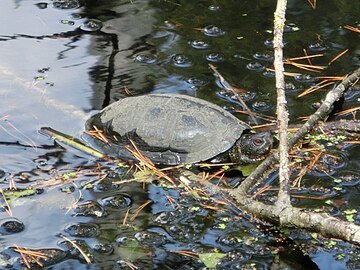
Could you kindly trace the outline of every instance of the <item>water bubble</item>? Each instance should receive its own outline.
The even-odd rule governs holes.
[[[265,46],[271,48],[273,48],[273,39],[271,38],[269,38],[265,40],[264,43]]]
[[[220,6],[215,5],[211,5],[207,8],[211,11],[216,11],[220,10]]]
[[[17,233],[23,231],[25,227],[23,223],[17,219],[15,218],[6,218],[1,221],[0,228],[0,235],[11,234]]]
[[[97,244],[94,246],[94,250],[99,253],[104,254],[108,254],[108,255],[113,253],[114,249],[114,247],[110,244]]]
[[[43,171],[49,171],[53,168],[51,163],[50,165],[48,161],[48,160],[44,158],[37,158],[39,159],[35,159],[34,161],[36,164],[38,169],[42,170]]]
[[[265,111],[269,110],[270,106],[269,103],[267,103],[263,101],[257,101],[252,104],[252,106],[253,110],[258,111]]]
[[[122,236],[120,237],[115,240],[118,245],[121,245],[125,243],[129,240],[128,237],[124,236]]]
[[[265,66],[258,62],[250,62],[250,63],[246,65],[246,68],[253,71],[263,71],[265,68]]]
[[[192,63],[190,59],[186,56],[182,54],[177,54],[172,57],[172,60],[175,66],[180,67],[188,67],[192,66]]]
[[[78,204],[76,208],[74,208],[75,217],[76,216],[96,217],[102,217],[106,215],[106,213],[104,209],[97,203],[92,201],[88,201],[81,204]]]
[[[206,58],[208,61],[215,62],[220,62],[224,60],[224,56],[222,54],[216,53],[211,53],[207,55],[206,54]]]
[[[119,195],[104,198],[102,199],[101,200],[102,205],[108,207],[116,209],[126,208],[130,206],[132,203],[132,199],[126,195],[118,194]]]
[[[166,20],[165,22],[164,20],[164,26],[162,26],[166,29],[175,29],[176,27],[176,25],[175,24],[171,22]]]
[[[342,172],[340,176],[337,177],[341,180],[341,183],[338,184],[341,186],[358,186],[360,183],[360,177],[358,173],[356,172]]]
[[[80,7],[80,4],[78,0],[55,0],[53,3],[53,7],[59,9],[75,9]]]
[[[94,19],[88,19],[84,21],[80,27],[80,29],[84,31],[91,32],[100,30],[103,24],[100,20]]]
[[[273,71],[265,70],[262,74],[264,77],[269,78],[274,77],[275,76],[275,72]]]
[[[273,54],[269,53],[264,53],[258,52],[253,55],[253,56],[256,60],[265,61],[271,62],[275,59],[274,58]]]
[[[76,237],[92,237],[97,235],[98,229],[97,225],[89,223],[75,223],[70,225],[65,228],[65,232],[66,232],[70,235]]]
[[[304,83],[316,83],[320,80],[317,78],[315,78],[308,74],[304,74],[300,75],[294,76],[294,79],[299,82]]]
[[[149,64],[153,64],[157,62],[157,59],[155,55],[146,53],[141,53],[143,54],[137,54],[139,55],[135,56],[135,61],[141,63]]]
[[[203,30],[203,33],[208,36],[214,36],[212,37],[222,36],[226,34],[226,32],[220,28],[216,26],[212,25],[208,25],[210,26],[206,26]]]
[[[190,77],[192,78],[187,79],[187,83],[188,83],[193,86],[203,86],[207,84],[207,81],[204,79],[199,78],[195,77]]]
[[[327,50],[327,47],[322,45],[319,43],[313,43],[315,44],[311,44],[308,46],[309,50],[311,50],[313,52],[322,52]]]
[[[70,20],[60,20],[60,23],[72,26],[73,24],[74,26],[75,22]]]
[[[190,44],[193,48],[198,49],[207,49],[211,46],[209,44],[201,40],[193,40],[195,41],[191,41]]]

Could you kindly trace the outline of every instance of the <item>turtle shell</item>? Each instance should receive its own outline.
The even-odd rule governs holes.
[[[208,160],[230,149],[240,137],[245,129],[250,129],[249,125],[241,121],[231,114],[218,106],[198,98],[176,94],[150,94],[148,95],[124,98],[103,109],[100,113],[92,117],[87,123],[87,128],[92,129],[93,125],[104,131],[111,142],[110,146],[97,140],[97,143],[105,152],[115,154],[120,157],[128,157],[129,153],[123,146],[130,144],[130,140],[134,141],[136,145],[142,153],[156,163],[171,165],[183,163],[193,163]]]

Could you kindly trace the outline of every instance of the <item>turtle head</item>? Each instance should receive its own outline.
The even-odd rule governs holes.
[[[250,134],[252,133],[247,134],[243,134],[240,139],[236,143],[236,148],[232,155],[238,155],[230,158],[236,160],[241,163],[254,163],[264,159],[267,156],[271,149],[273,144],[273,138],[270,132],[260,132],[262,133]]]

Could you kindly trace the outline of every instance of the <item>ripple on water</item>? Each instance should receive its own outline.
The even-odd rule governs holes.
[[[96,244],[93,249],[97,252],[102,254],[106,254],[108,255],[113,253],[114,249],[114,247],[110,244],[108,243],[104,244],[100,243],[102,244]]]
[[[222,54],[218,53],[211,53],[206,55],[206,60],[207,60],[211,62],[220,62],[224,60],[224,56]]]
[[[148,53],[142,53],[137,55],[136,55],[134,59],[136,63],[137,62],[147,64],[153,64],[157,62],[157,57],[155,55]]]
[[[23,223],[17,219],[15,218],[9,217],[11,218],[6,218],[1,220],[0,225],[0,235],[6,235],[11,234],[18,233],[24,230],[25,227]]]
[[[181,54],[177,54],[173,56],[172,59],[173,64],[177,67],[191,67],[192,65],[192,61],[185,55]]]
[[[209,25],[209,26],[204,27],[203,32],[205,35],[214,37],[221,36],[225,35],[226,33],[225,31],[218,27],[213,25]]]
[[[197,77],[192,77],[187,79],[187,83],[191,85],[191,86],[200,87],[205,85],[209,82],[204,78],[205,79]]]
[[[190,41],[189,43],[193,48],[198,49],[207,49],[211,46],[209,44],[202,40],[192,40],[194,41]]]
[[[315,52],[323,52],[327,50],[327,47],[319,43],[313,43],[315,44],[310,44],[308,47],[310,51]]]
[[[129,207],[132,203],[132,199],[129,196],[121,194],[116,194],[118,195],[102,198],[101,200],[101,204],[106,207],[109,207],[115,209],[120,209]]]
[[[98,226],[94,224],[88,223],[75,223],[70,225],[69,225],[65,228],[65,232],[66,232],[70,235],[76,237],[93,237],[97,235],[98,231]]]
[[[269,48],[273,48],[273,39],[271,38],[269,38],[264,41],[264,45]]]
[[[267,111],[271,108],[270,104],[264,101],[257,101],[252,104],[252,109],[255,111],[263,111],[261,112]]]
[[[74,24],[75,26],[75,22],[70,20],[61,20],[60,23],[67,25],[73,26]]]
[[[301,74],[303,75],[294,76],[294,79],[299,82],[302,83],[315,83],[319,82],[319,79],[317,78],[315,78],[308,74]]]
[[[102,28],[103,24],[100,20],[94,19],[87,19],[80,25],[80,29],[87,32],[92,32],[100,30]]]
[[[338,183],[338,185],[343,186],[358,186],[360,183],[360,174],[354,171],[343,171],[345,172],[341,172],[340,176],[337,177],[337,178],[342,181]]]
[[[264,72],[262,74],[263,76],[268,78],[275,77],[275,72],[274,71],[264,70]]]
[[[265,66],[258,62],[251,62],[247,64],[246,67],[248,70],[262,72],[260,71],[264,71],[265,67]]]
[[[211,5],[207,8],[211,11],[216,11],[220,10],[220,6],[216,5]]]
[[[97,203],[93,201],[88,201],[81,204],[78,204],[76,208],[74,208],[75,217],[76,216],[96,217],[102,217],[106,215],[106,213],[104,209]]]
[[[53,7],[59,9],[76,9],[80,7],[80,4],[78,0],[57,0],[53,1]]]
[[[264,53],[258,52],[253,55],[254,59],[261,61],[263,61],[272,62],[274,59],[274,57],[272,53]]]

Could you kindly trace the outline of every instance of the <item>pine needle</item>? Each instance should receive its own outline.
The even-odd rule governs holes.
[[[169,250],[169,252],[179,254],[184,256],[191,257],[197,259],[199,259],[197,254],[195,252],[184,250]]]
[[[316,8],[316,0],[308,0],[308,2],[315,11]]]
[[[152,200],[148,200],[137,208],[134,213],[130,219],[130,221],[134,221],[140,212],[148,205],[153,202]]]
[[[163,178],[169,181],[172,185],[176,186],[173,180],[167,175],[156,167],[151,160],[143,155],[136,145],[131,139],[130,142],[132,145],[133,149],[129,146],[124,147],[139,161],[142,162],[143,165],[155,173],[159,178]],[[141,169],[141,167],[137,165],[138,168]]]
[[[345,50],[333,58],[328,64],[328,66],[332,64],[332,63],[338,59],[346,53],[347,53],[349,49],[347,49]]]
[[[329,85],[331,85],[335,83],[336,82],[329,82],[328,80],[324,80],[317,84],[307,89],[297,96],[299,98],[309,94],[316,91]]]
[[[93,126],[93,130],[87,131],[85,131],[85,133],[94,137],[105,143],[110,145],[110,142],[109,141],[105,136],[103,131],[99,129],[94,125]]]
[[[359,28],[348,25],[346,25],[343,27],[351,31],[358,33],[360,33],[360,29]]]
[[[335,115],[341,116],[344,115],[360,110],[360,107],[353,107],[355,108],[351,108],[340,112],[335,113]]]
[[[91,259],[89,257],[80,247],[80,246],[75,243],[75,241],[73,241],[66,237],[62,235],[59,236],[63,238],[63,239],[67,241],[77,249],[82,255],[87,263],[88,264],[92,263],[91,262]]]

